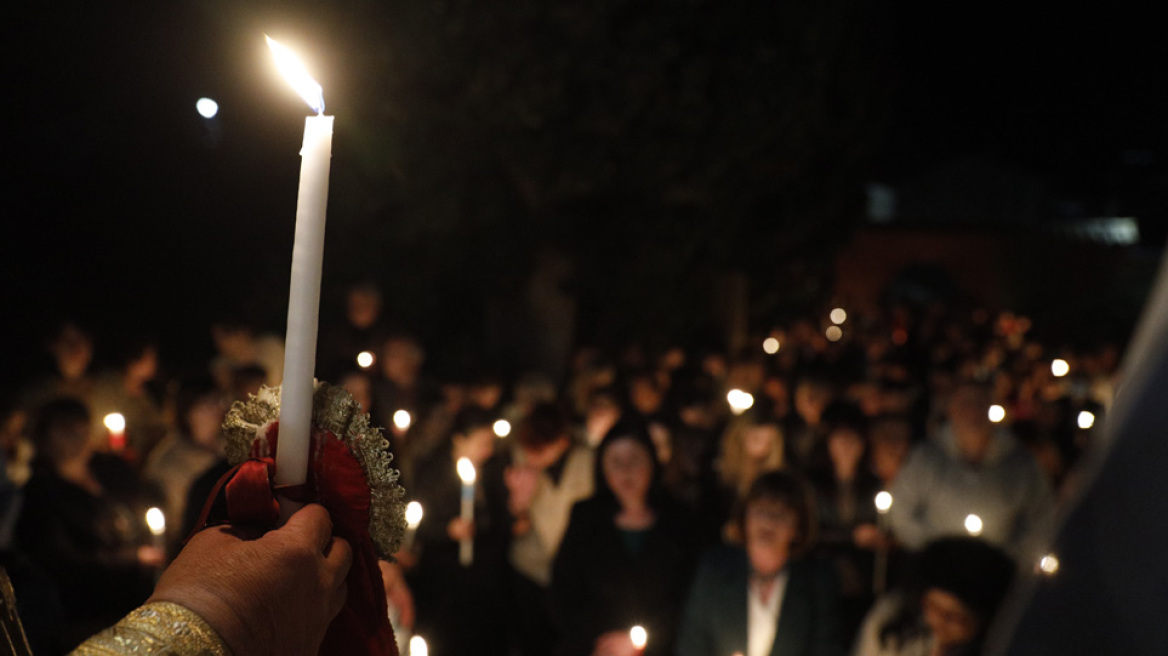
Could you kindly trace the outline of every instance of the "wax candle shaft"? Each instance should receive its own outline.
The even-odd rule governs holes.
[[[474,498],[475,494],[473,482],[464,482],[462,486],[461,507],[461,518],[473,524],[474,518]],[[464,566],[470,566],[473,562],[473,537],[460,540],[460,564]]]
[[[306,119],[297,209],[289,299],[279,431],[276,462],[276,484],[281,485],[296,485],[305,482],[307,475],[321,276],[331,151],[333,116],[311,116]]]

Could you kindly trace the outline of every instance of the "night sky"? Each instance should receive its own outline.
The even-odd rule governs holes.
[[[3,390],[46,363],[39,338],[53,322],[69,315],[82,316],[100,335],[151,333],[163,340],[164,358],[176,363],[202,362],[211,345],[205,329],[212,318],[249,305],[260,320],[276,330],[287,291],[303,106],[273,75],[261,35],[265,30],[305,50],[338,123],[326,268],[335,274],[352,255],[343,236],[365,221],[391,221],[385,203],[364,211],[360,199],[377,190],[393,209],[396,187],[369,174],[357,181],[342,172],[360,158],[360,135],[346,128],[346,106],[374,107],[387,88],[441,98],[442,90],[366,79],[368,70],[393,72],[396,60],[376,60],[367,47],[390,36],[393,11],[375,3],[303,3],[275,6],[250,3],[63,3],[29,3],[10,11],[0,30],[5,89],[2,190],[0,368],[7,376]],[[869,41],[888,95],[888,119],[870,122],[875,154],[865,161],[869,179],[895,186],[959,155],[977,155],[1044,179],[1054,200],[1044,210],[1051,220],[1116,213],[1139,217],[1153,247],[1162,234],[1168,195],[1168,106],[1163,89],[1168,59],[1150,16],[1099,3],[1092,12],[1005,6],[862,2],[834,4],[856,8],[877,35]],[[476,151],[475,134],[451,134],[434,156]],[[201,95],[217,99],[222,111],[213,123],[198,117],[193,106]],[[417,159],[425,136],[397,135],[389,143],[411,143]],[[514,33],[502,40],[540,42],[541,34]],[[326,273],[326,290],[335,290],[343,275]],[[517,241],[500,246],[504,262]],[[500,223],[484,233],[513,229]]]

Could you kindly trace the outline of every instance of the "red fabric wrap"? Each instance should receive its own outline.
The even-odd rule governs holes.
[[[307,500],[319,503],[329,511],[334,527],[334,535],[348,541],[353,550],[353,563],[347,577],[348,593],[346,604],[329,627],[319,652],[320,656],[399,656],[388,614],[387,601],[374,546],[368,530],[370,513],[370,488],[363,469],[347,445],[328,432],[314,427],[313,432]],[[267,444],[252,449],[253,459],[244,463],[227,487],[227,502],[230,521],[234,524],[259,524],[275,528],[278,523],[278,505],[273,494],[271,481],[275,471],[274,460],[263,456],[274,453],[277,427],[274,423],[269,429]]]

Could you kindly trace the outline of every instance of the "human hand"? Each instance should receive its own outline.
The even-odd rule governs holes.
[[[406,629],[413,629],[415,618],[414,601],[410,590],[405,580],[402,568],[397,564],[379,560],[378,564],[380,569],[388,603],[390,607],[398,610],[398,623]]]
[[[256,532],[225,527],[210,528],[197,533],[162,575],[150,602],[168,601],[184,606],[199,615],[215,629],[234,654],[254,656],[311,656],[317,654],[328,626],[344,605],[347,594],[345,579],[352,562],[352,550],[345,540],[331,536],[332,524],[327,511],[320,505],[310,503],[294,513],[283,527],[258,536]]]
[[[450,538],[455,541],[460,541],[473,538],[474,534],[474,522],[460,517],[456,517],[450,521],[447,527],[447,533]]]
[[[164,550],[154,546],[148,545],[138,546],[136,553],[137,561],[142,567],[155,568],[163,566],[165,562],[166,555]]]
[[[508,506],[511,514],[518,517],[529,510],[535,495],[539,482],[537,469],[527,466],[511,466],[504,471],[504,480],[509,492]]]
[[[596,639],[592,656],[636,656],[643,651],[635,647],[628,631],[614,630],[603,634]]]

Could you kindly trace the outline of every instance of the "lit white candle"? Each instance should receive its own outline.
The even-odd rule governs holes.
[[[417,529],[423,517],[423,508],[419,502],[415,501],[411,501],[407,505],[405,512],[405,517],[407,524],[407,528],[404,536],[402,548],[403,551],[408,551],[412,549]]]
[[[154,546],[164,550],[165,546],[164,537],[166,529],[166,520],[163,511],[159,508],[155,507],[151,507],[146,513],[145,517],[147,525],[153,537]]]
[[[877,511],[877,526],[880,532],[879,541],[876,548],[873,579],[873,593],[878,596],[884,593],[887,581],[888,557],[889,559],[888,547],[885,538],[888,528],[888,515],[893,503],[893,496],[888,491],[879,491],[873,500]]]
[[[474,517],[474,503],[476,472],[473,464],[468,458],[462,457],[457,462],[457,472],[462,482],[461,499],[461,518],[473,525]],[[460,541],[459,557],[461,566],[470,566],[473,562],[473,536]]]
[[[276,458],[276,484],[281,485],[301,485],[307,478],[321,275],[333,127],[333,117],[322,115],[324,104],[321,86],[312,78],[297,57],[269,37],[268,41],[281,73],[317,114],[306,118],[299,188],[289,297],[283,380],[281,393],[279,434]]]
[[[116,412],[108,414],[104,417],[103,422],[108,431],[109,439],[109,445],[112,451],[119,453],[125,450],[126,442],[125,430],[126,428],[126,421],[124,415]]]

